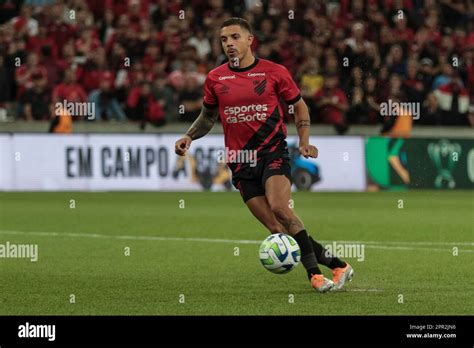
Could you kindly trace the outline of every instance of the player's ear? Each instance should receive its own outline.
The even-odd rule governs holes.
[[[249,46],[251,46],[253,42],[254,38],[255,37],[251,34],[249,34],[248,38],[248,42]]]

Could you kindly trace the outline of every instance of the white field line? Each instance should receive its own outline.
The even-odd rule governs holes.
[[[431,246],[442,245],[448,246],[446,245],[461,246],[474,246],[474,242],[434,242],[400,241],[336,241],[337,243],[346,244],[358,244],[356,243],[365,244],[375,244],[392,245],[390,244],[397,245],[427,245]]]
[[[438,251],[444,251],[453,252],[453,249],[432,248],[428,247],[417,247],[401,246],[389,245],[391,246],[379,245],[365,245],[365,248],[377,249],[394,250],[417,250]],[[462,249],[458,249],[458,252],[469,253],[474,253],[474,250]]]
[[[249,244],[260,244],[262,241],[254,240],[215,239],[209,238],[176,237],[142,236],[110,235],[87,233],[48,232],[32,231],[16,231],[0,230],[0,234],[23,235],[46,236],[84,238],[99,238],[108,239],[131,240],[167,241],[199,242],[214,243]],[[474,243],[458,242],[401,242],[363,241],[319,241],[326,245],[335,242],[339,244],[363,244],[366,248],[392,250],[417,250],[440,251],[447,251],[452,252],[452,249],[432,248],[418,247],[418,245],[427,245],[474,246]],[[464,249],[458,249],[459,252],[474,253],[474,250]]]

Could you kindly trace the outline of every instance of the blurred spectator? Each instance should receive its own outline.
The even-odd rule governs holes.
[[[55,59],[58,57],[58,48],[57,44],[53,39],[48,33],[46,26],[39,26],[39,32],[37,36],[30,36],[27,43],[27,46],[30,51],[34,51],[37,54],[41,54],[43,47],[48,47],[51,56]]]
[[[191,76],[187,76],[182,90],[179,94],[178,102],[180,106],[184,107],[184,112],[180,116],[180,120],[185,121],[191,122],[195,120],[199,114],[201,109],[202,103],[202,91],[195,78]]]
[[[50,109],[51,95],[50,91],[46,89],[47,85],[47,80],[39,73],[34,73],[32,76],[32,87],[26,90],[22,97],[22,102],[24,107],[23,111],[25,119],[29,121],[34,120],[50,120]]]
[[[149,82],[143,81],[136,87],[132,88],[128,96],[127,103],[130,119],[140,121],[141,128],[145,128],[146,122],[149,122],[156,126],[160,126],[165,125],[166,121],[163,109],[155,99],[151,91],[151,86]]]
[[[446,125],[468,125],[469,97],[467,91],[462,84],[461,80],[455,75],[449,80],[449,82],[438,87],[434,92],[441,110],[442,116],[442,123]]]
[[[437,125],[442,123],[442,116],[441,111],[438,106],[438,101],[434,93],[429,93],[426,98],[422,106],[421,116],[417,123],[422,124]]]
[[[423,58],[420,62],[419,72],[421,76],[422,82],[423,80],[424,89],[425,93],[429,92],[431,89],[435,72],[433,65],[433,61],[431,59],[427,58]]]
[[[380,105],[377,88],[377,80],[373,75],[368,75],[365,80],[363,85],[354,86],[349,94],[350,98],[350,107],[347,113],[347,120],[348,124],[376,124],[379,120]]]
[[[103,75],[99,84],[99,88],[91,92],[89,96],[89,102],[94,103],[95,107],[95,120],[109,120],[114,119],[118,121],[126,121],[126,116],[115,95],[115,91],[113,89],[113,83],[114,79],[112,74],[108,73]]]
[[[82,66],[86,61],[85,57],[81,57],[77,56],[75,50],[73,41],[71,40],[64,45],[62,51],[62,57],[56,60],[56,64],[59,70],[63,72],[69,68],[72,68],[80,73],[82,70]]]
[[[20,98],[27,88],[31,88],[33,83],[32,82],[32,78],[33,74],[38,74],[45,78],[47,77],[47,72],[44,67],[39,64],[39,58],[37,53],[31,52],[28,56],[25,64],[21,65],[16,71],[17,95],[18,98]]]
[[[209,40],[206,36],[203,30],[199,30],[196,32],[196,36],[191,37],[188,41],[188,44],[196,48],[197,52],[198,55],[200,59],[205,59],[211,51],[211,47],[209,41]]]
[[[303,64],[300,69],[300,73],[299,80],[301,81],[300,86],[301,94],[303,98],[307,104],[311,112],[312,110],[316,110],[316,107],[314,99],[315,94],[320,91],[323,85],[324,81],[323,76],[319,72],[319,63],[317,59],[309,57]]]
[[[351,74],[349,78],[345,80],[345,85],[343,85],[344,92],[348,95],[350,96],[353,89],[357,87],[358,88],[362,88],[363,86],[363,73],[361,68],[357,66],[356,66],[351,70]]]
[[[440,0],[441,9],[444,15],[444,21],[447,26],[453,28],[457,25],[461,23],[465,23],[468,19],[468,4],[466,4],[466,1],[460,0]],[[472,10],[472,4],[470,9]],[[472,17],[472,12],[470,12],[470,13]]]
[[[47,26],[47,31],[49,35],[57,45],[60,49],[70,40],[74,38],[75,31],[73,27],[65,22],[63,14],[64,6],[62,3],[57,3],[51,7],[51,14],[47,17],[49,17],[50,21],[42,24]]]
[[[378,48],[375,44],[370,44],[367,49],[365,59],[361,66],[362,66],[364,71],[367,72],[371,72],[375,71],[379,69],[381,65],[381,60]]]
[[[205,79],[205,75],[197,72],[197,68],[196,64],[191,60],[187,59],[185,60],[176,62],[177,68],[169,74],[169,79],[170,85],[178,91],[181,91],[185,84],[189,76],[195,79],[198,85],[203,86]]]
[[[318,109],[318,121],[320,121],[334,125],[338,134],[344,134],[347,130],[347,126],[344,113],[348,110],[349,106],[346,96],[342,90],[338,86],[338,75],[333,73],[325,76],[323,88],[315,95],[316,106]]]
[[[76,53],[81,56],[85,56],[86,57],[90,55],[90,53],[96,50],[101,46],[100,42],[97,38],[94,28],[91,26],[87,27],[82,31],[80,36],[75,42]]]
[[[178,104],[179,106],[178,99],[173,88],[169,85],[167,81],[166,76],[158,76],[154,82],[152,90],[153,94],[155,98],[163,109],[165,113],[167,122],[174,122],[179,121]]]
[[[381,102],[384,102],[388,100],[390,95],[400,95],[402,91],[402,85],[403,81],[401,76],[399,74],[393,73],[388,80],[388,81],[389,82],[384,84],[380,83],[381,86],[384,86],[383,90],[381,90],[380,98]]]
[[[441,86],[448,83],[451,79],[453,75],[454,71],[454,69],[450,63],[447,62],[442,65],[441,74],[436,77],[433,82],[432,86],[432,90],[436,90],[437,89]]]
[[[20,2],[16,2],[12,0],[8,0],[0,2],[0,24],[2,24],[6,22],[17,15],[20,11],[21,7],[23,4]]]
[[[401,15],[398,13],[394,15],[393,22],[395,23],[395,27],[392,31],[392,33],[394,40],[393,42],[398,44],[398,45],[402,46],[405,51],[410,48],[414,39],[414,33],[412,29],[408,27],[407,22],[408,24],[408,19],[406,15]]]
[[[406,94],[408,101],[413,102],[422,103],[425,97],[425,87],[423,83],[423,76],[418,72],[419,66],[417,60],[410,60],[407,64],[407,74],[405,79],[402,84],[403,84],[403,88]]]
[[[100,23],[99,30],[99,37],[102,43],[103,42],[107,42],[112,34],[114,33],[114,20],[115,16],[114,12],[110,9],[106,9],[102,20]]]
[[[21,10],[21,14],[18,16],[13,18],[12,21],[13,26],[16,32],[22,36],[36,36],[38,33],[38,21],[32,17],[32,7],[28,5],[24,5]]]
[[[63,82],[55,87],[52,93],[52,100],[54,104],[58,102],[63,103],[64,99],[69,102],[87,102],[87,95],[85,91],[81,85],[77,83],[76,73],[71,67],[65,71],[64,76]]]
[[[400,75],[405,75],[406,71],[406,64],[403,55],[403,50],[401,46],[397,44],[392,46],[391,47],[386,58],[387,65],[390,73],[394,73]]]
[[[56,63],[56,60],[52,57],[51,46],[42,46],[40,52],[40,64],[44,67],[46,71],[47,81],[47,89],[51,90],[56,86],[59,81],[60,75],[59,69]]]
[[[389,74],[388,69],[386,66],[382,66],[380,70],[378,71],[377,80],[377,85],[381,87],[385,87],[388,83],[389,79]],[[380,92],[381,99],[383,97],[382,92]]]
[[[351,36],[345,42],[347,46],[351,49],[351,60],[355,66],[359,66],[364,63],[365,56],[367,51],[371,45],[369,41],[365,39],[365,30],[363,22],[356,22],[352,27]]]
[[[350,106],[346,116],[347,122],[350,124],[356,124],[363,123],[364,119],[368,114],[368,109],[364,103],[364,95],[362,87],[354,87],[351,93],[352,99],[351,97]]]
[[[322,87],[324,82],[324,78],[319,72],[319,64],[317,59],[313,58],[309,58],[301,67],[300,85],[301,93],[304,98],[313,97]]]
[[[380,100],[378,86],[376,77],[372,75],[368,75],[364,82],[364,104],[367,114],[366,118],[361,122],[365,123],[374,124],[379,122]]]
[[[8,77],[8,73],[7,69],[4,64],[4,58],[0,53],[0,86],[2,86],[2,88],[0,88],[0,107],[7,103],[11,99],[10,95],[10,86]]]
[[[145,52],[145,54],[142,60],[145,68],[150,69],[152,68],[154,64],[160,61],[164,61],[165,67],[167,62],[163,60],[163,58],[161,54],[161,50],[159,46],[155,44],[150,44],[146,47]]]
[[[379,39],[379,49],[381,56],[386,58],[388,53],[394,42],[395,41],[390,28],[388,24],[386,23],[384,24],[383,24],[380,30]]]
[[[334,52],[329,51],[326,55],[325,67],[325,71],[327,74],[340,76],[339,75],[340,71],[339,70],[339,62]]]
[[[92,58],[88,59],[81,70],[81,84],[84,88],[87,93],[98,88],[100,82],[104,77],[106,75],[111,75],[113,78],[113,74],[108,70],[106,54],[105,49],[101,48],[98,48],[88,55]]]

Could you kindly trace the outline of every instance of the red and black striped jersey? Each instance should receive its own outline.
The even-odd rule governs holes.
[[[256,150],[259,156],[274,148],[285,139],[287,134],[279,99],[282,98],[287,104],[293,104],[301,98],[299,90],[287,69],[283,66],[264,59],[256,58],[253,64],[244,68],[235,68],[226,63],[210,71],[206,79],[204,87],[204,105],[208,108],[218,107],[221,121],[223,126],[225,141],[225,145],[228,150]]]

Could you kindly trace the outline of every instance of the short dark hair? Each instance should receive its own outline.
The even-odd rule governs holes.
[[[233,25],[237,25],[245,29],[251,33],[252,35],[252,28],[248,21],[242,18],[238,17],[233,17],[228,19],[227,19],[221,24],[220,29]]]

